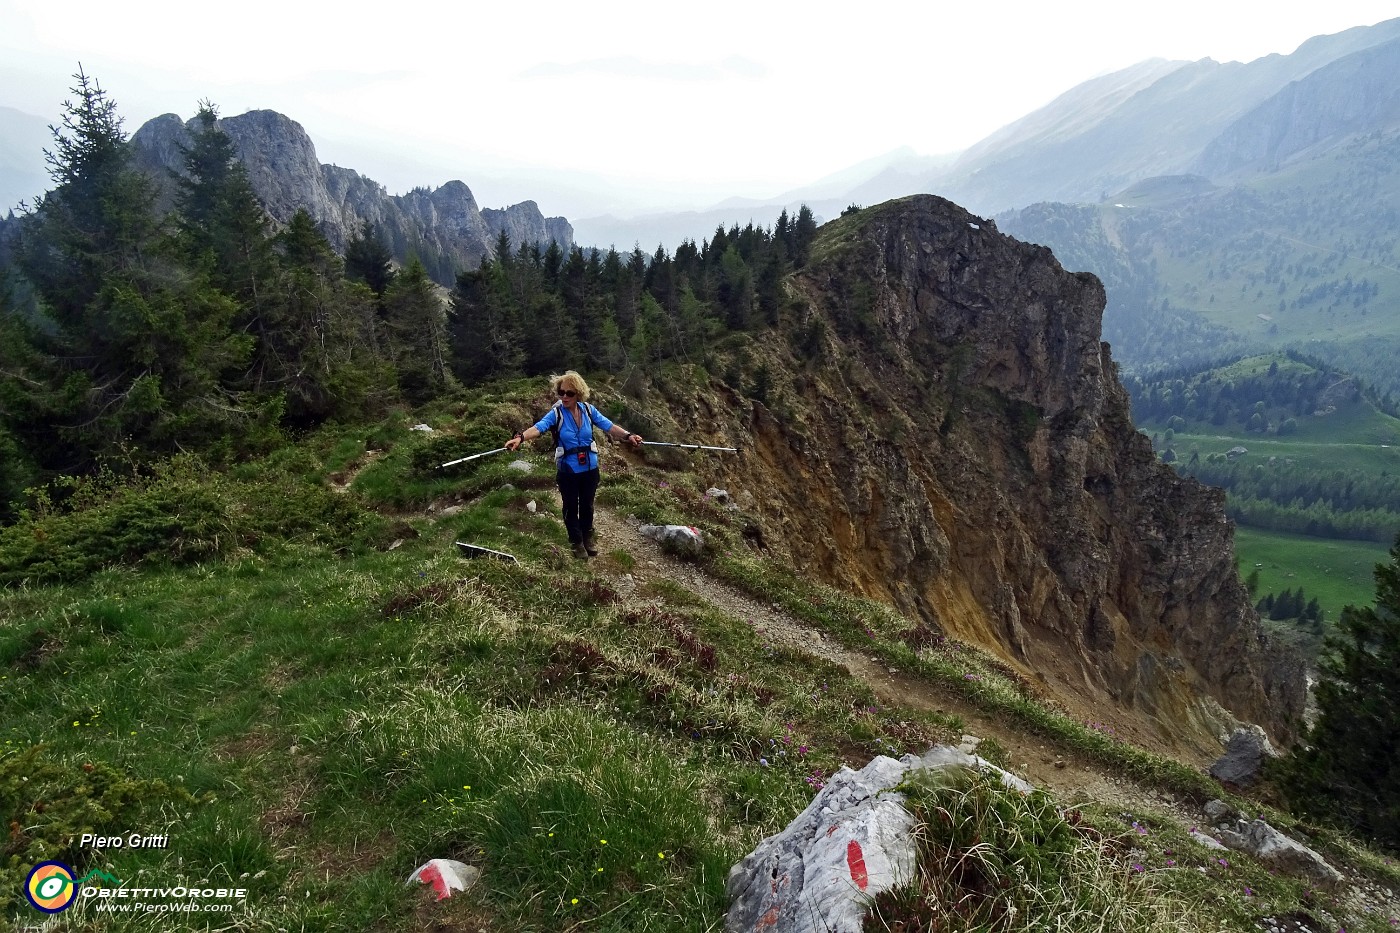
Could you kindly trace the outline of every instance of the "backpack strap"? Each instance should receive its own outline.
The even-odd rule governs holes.
[[[593,434],[597,412],[593,406],[585,402],[581,404],[582,413],[588,427],[587,435],[590,443],[566,449],[562,447],[561,433],[563,420],[567,413],[563,406],[562,402],[556,402],[553,407],[556,412],[556,420],[550,429],[554,443],[556,465],[565,456],[586,450],[596,452],[598,447],[593,439]]]

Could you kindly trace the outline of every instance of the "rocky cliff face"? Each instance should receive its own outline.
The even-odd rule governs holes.
[[[1400,38],[1340,59],[1287,86],[1227,128],[1202,152],[1193,169],[1217,179],[1252,173],[1276,171],[1291,158],[1336,146],[1357,134],[1392,131],[1400,125]]]
[[[573,229],[563,217],[546,218],[532,200],[497,211],[481,209],[466,184],[453,180],[435,190],[420,188],[401,196],[390,195],[383,186],[349,169],[319,163],[312,140],[298,123],[279,113],[263,110],[217,121],[234,143],[257,194],[272,219],[286,224],[297,210],[304,207],[339,251],[367,219],[376,224],[401,260],[411,251],[425,258],[431,256],[454,268],[475,267],[491,250],[500,231],[509,231],[513,244],[556,241],[567,251],[573,244]],[[148,121],[130,138],[138,164],[160,180],[182,167],[180,145],[188,143],[190,127],[173,113]]]
[[[1064,272],[1049,250],[1014,240],[948,201],[922,195],[861,211],[822,228],[811,265],[795,279],[803,311],[790,342],[804,348],[800,359],[776,340],[770,351],[785,360],[792,388],[770,409],[758,404],[743,418],[753,446],[729,467],[736,488],[770,490],[758,500],[770,542],[788,541],[792,562],[812,573],[895,604],[938,629],[996,652],[1084,719],[1114,723],[1138,739],[1214,756],[1236,717],[1261,724],[1280,740],[1291,737],[1305,697],[1302,668],[1267,644],[1235,568],[1231,525],[1223,512],[1223,493],[1181,478],[1159,463],[1131,423],[1128,402],[1099,331],[1105,295],[1096,277]],[[690,428],[705,436],[707,415],[697,407]]]

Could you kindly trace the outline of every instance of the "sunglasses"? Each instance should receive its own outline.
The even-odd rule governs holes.
[[[559,388],[557,389],[557,393],[561,398],[566,396],[571,398],[576,397],[578,393],[576,390]]]

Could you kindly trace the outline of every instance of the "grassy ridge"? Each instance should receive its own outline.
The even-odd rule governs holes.
[[[455,435],[446,439],[407,432],[408,419],[362,438],[328,432],[278,456],[277,471],[293,463],[328,478],[360,465],[341,508],[386,508],[394,550],[338,542],[261,542],[184,568],[137,556],[145,571],[122,565],[66,582],[0,592],[0,720],[5,723],[0,761],[16,776],[2,803],[29,827],[4,864],[8,909],[25,916],[17,897],[22,868],[40,858],[65,858],[81,870],[97,864],[117,877],[248,887],[247,911],[255,927],[417,929],[422,893],[401,886],[411,869],[431,856],[457,857],[485,866],[487,882],[469,910],[497,929],[553,931],[576,921],[614,930],[710,929],[724,912],[722,880],[733,862],[791,818],[842,758],[957,734],[960,723],[902,711],[895,718],[844,671],[764,646],[749,627],[666,587],[624,598],[587,566],[564,560],[557,518],[524,508],[550,480],[510,471],[503,457],[449,477],[424,468],[493,429],[453,413],[431,418]],[[63,822],[45,821],[55,801],[83,797],[84,765],[95,764],[138,780],[164,780],[171,789],[113,815],[82,812]],[[690,477],[652,472],[610,480],[607,498],[659,519],[701,500]],[[173,826],[170,851],[96,852],[73,845],[78,832],[160,832]],[[464,538],[516,553],[521,564],[462,562],[451,543]],[[36,798],[21,778],[41,760],[65,766]],[[436,521],[401,510],[459,497],[461,511]],[[138,920],[102,918],[104,928],[138,927]],[[691,522],[718,520],[715,508]]]
[[[497,931],[718,929],[725,909],[723,883],[729,866],[792,818],[842,761],[858,766],[878,752],[917,751],[961,733],[961,720],[882,704],[844,669],[766,644],[752,628],[675,586],[619,587],[633,557],[619,550],[587,564],[564,558],[561,526],[547,505],[548,469],[521,475],[499,456],[446,476],[433,466],[465,451],[491,448],[530,404],[526,388],[506,385],[467,402],[396,418],[380,427],[328,429],[232,476],[205,475],[206,485],[252,512],[269,509],[264,477],[324,491],[345,521],[311,537],[299,531],[226,541],[191,563],[165,561],[155,536],[104,570],[0,589],[0,817],[16,821],[0,862],[8,916],[25,923],[38,916],[17,897],[26,866],[47,857],[105,871],[127,882],[247,887],[236,919],[246,929],[415,930],[436,924]],[[1205,781],[1047,709],[996,665],[962,645],[943,644],[886,609],[804,582],[746,550],[737,519],[704,498],[705,479],[681,469],[614,461],[602,497],[619,512],[702,527],[713,544],[705,559],[710,571],[782,603],[816,629],[943,683],[986,710],[1025,723],[1056,744],[1200,795]],[[428,857],[459,858],[485,869],[472,895],[435,905],[403,879]],[[169,849],[97,851],[74,844],[81,833],[170,832]],[[79,929],[150,929],[150,917],[99,914],[85,905],[65,915]],[[79,513],[36,516],[5,534],[46,534],[102,512],[95,500]],[[465,538],[516,554],[519,564],[461,561],[451,543]],[[161,928],[209,929],[226,923],[168,914]],[[1088,816],[1108,834],[1127,829],[1120,813]],[[1128,886],[1143,911],[1161,913],[1151,889]],[[1285,884],[1274,903],[1298,909],[1304,889]],[[438,428],[432,436],[409,430],[419,420]],[[184,546],[205,527],[186,522]]]

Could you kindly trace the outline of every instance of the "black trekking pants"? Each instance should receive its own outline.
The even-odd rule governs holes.
[[[597,468],[578,474],[564,466],[558,470],[556,479],[563,503],[564,519],[570,543],[575,544],[583,543],[593,530],[594,510],[594,499],[600,480],[600,472]]]

